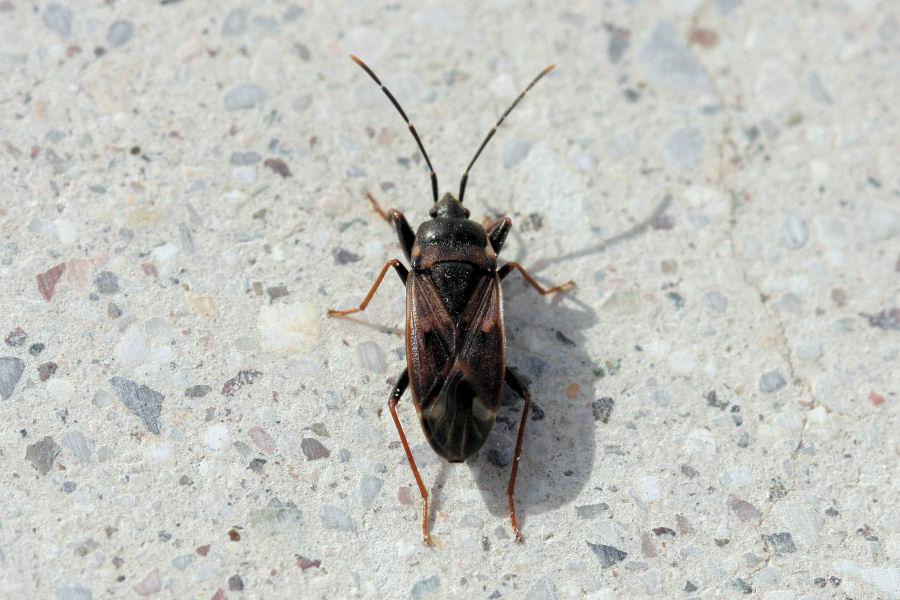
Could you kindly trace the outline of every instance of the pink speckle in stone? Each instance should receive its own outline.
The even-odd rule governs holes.
[[[66,277],[68,283],[72,290],[78,293],[84,292],[87,288],[89,282],[92,267],[90,261],[84,259],[76,258],[68,261]]]
[[[413,500],[410,487],[406,486],[403,486],[398,489],[398,501],[403,505],[409,506],[413,504]]]
[[[275,451],[275,445],[273,440],[269,434],[266,431],[259,427],[253,427],[248,432],[251,439],[258,449],[265,454],[273,454]]]
[[[158,569],[154,569],[147,574],[143,580],[133,586],[135,593],[140,596],[149,596],[161,590],[161,582]]]
[[[868,396],[869,401],[871,402],[873,406],[879,406],[885,403],[884,397],[877,393],[872,390]]]
[[[37,275],[38,290],[48,303],[54,295],[55,287],[66,268],[65,263],[60,263],[47,271]]]
[[[141,267],[145,275],[155,277],[153,278],[158,278],[158,272],[156,266],[151,262],[146,262],[141,264]]]

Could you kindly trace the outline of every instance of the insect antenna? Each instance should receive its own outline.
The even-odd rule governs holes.
[[[398,102],[392,94],[368,66],[364,62],[354,55],[349,56],[355,62],[380,86],[382,90],[398,111],[406,123],[420,150],[429,168],[434,201],[436,204],[438,200],[438,186],[437,177],[426,151],[415,128]]]
[[[550,65],[537,75],[504,112],[498,121],[488,134],[478,149],[463,175],[461,179],[459,196],[458,201],[462,203],[470,170],[487,144],[496,132],[499,126],[522,99],[542,77],[554,69],[555,65]]]

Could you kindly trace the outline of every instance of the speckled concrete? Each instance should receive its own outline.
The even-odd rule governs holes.
[[[0,597],[75,600],[142,596],[173,598],[675,598],[858,599],[900,597],[900,486],[897,482],[900,390],[900,8],[892,1],[796,2],[721,0],[439,3],[111,1],[50,3],[1,0],[0,5],[0,502]],[[433,548],[421,543],[420,499],[385,403],[403,365],[404,291],[391,274],[360,319],[326,319],[326,309],[355,307],[387,260],[401,256],[394,235],[364,201],[367,190],[417,223],[426,218],[431,196],[424,164],[397,113],[347,53],[363,57],[393,90],[422,135],[444,189],[452,189],[479,142],[515,94],[547,64],[557,65],[512,114],[472,171],[466,201],[475,218],[511,216],[515,228],[502,255],[526,265],[544,284],[575,279],[579,288],[552,298],[539,297],[516,273],[504,281],[510,362],[529,383],[537,407],[529,423],[516,497],[526,542],[512,540],[504,492],[521,402],[509,393],[486,447],[466,465],[444,464],[427,448],[407,395],[399,411],[434,502]]]

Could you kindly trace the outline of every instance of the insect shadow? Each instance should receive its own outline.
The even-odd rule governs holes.
[[[509,363],[532,389],[534,399],[528,430],[530,435],[522,451],[518,492],[522,522],[527,521],[528,515],[554,510],[572,502],[589,482],[595,464],[597,428],[603,426],[594,418],[592,405],[594,398],[594,362],[585,350],[587,340],[585,335],[597,322],[595,310],[573,296],[546,302],[533,297],[525,284],[516,282],[506,286],[505,297]],[[522,401],[506,389],[494,431],[482,449],[468,464],[486,505],[493,515],[503,515],[505,511],[504,470],[514,447],[517,420]],[[532,263],[537,272],[549,266],[600,254],[615,245],[627,242],[646,233],[653,222],[668,210],[672,202],[672,195],[665,195],[648,216],[630,227],[591,246],[562,255],[529,260],[527,246],[520,244],[514,260]]]
[[[592,411],[593,391],[593,363],[586,351],[585,333],[596,321],[594,310],[572,297],[549,301],[534,297],[525,282],[511,282],[505,288],[505,304],[508,344],[508,362],[532,390],[532,408],[520,463],[517,499],[522,520],[527,521],[529,515],[556,509],[572,502],[591,479],[595,455],[595,424]],[[483,447],[467,464],[488,509],[495,516],[506,514],[506,478],[514,450],[523,401],[506,388],[494,429]]]

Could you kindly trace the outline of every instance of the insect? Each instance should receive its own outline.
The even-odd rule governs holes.
[[[545,290],[520,264],[511,261],[497,268],[497,259],[513,223],[507,216],[485,227],[469,218],[470,212],[462,205],[470,169],[504,120],[534,85],[555,67],[549,65],[519,94],[484,139],[461,178],[458,198],[447,192],[439,199],[437,177],[417,132],[396,99],[363,60],[350,56],[378,85],[404,119],[430,171],[433,203],[429,213],[431,220],[423,222],[414,234],[403,214],[393,208],[386,214],[368,192],[366,196],[381,217],[393,224],[410,270],[396,259],[387,262],[358,309],[328,311],[329,316],[345,316],[365,310],[389,269],[393,268],[407,288],[406,350],[407,362],[390,395],[388,405],[423,500],[423,538],[429,544],[428,493],[417,468],[395,408],[408,386],[425,436],[434,451],[451,463],[462,462],[475,454],[485,442],[499,410],[504,382],[525,401],[507,491],[512,528],[518,542],[523,539],[515,516],[514,490],[531,398],[527,387],[507,364],[501,281],[514,270],[519,270],[529,284],[544,296],[575,287],[572,281]]]

